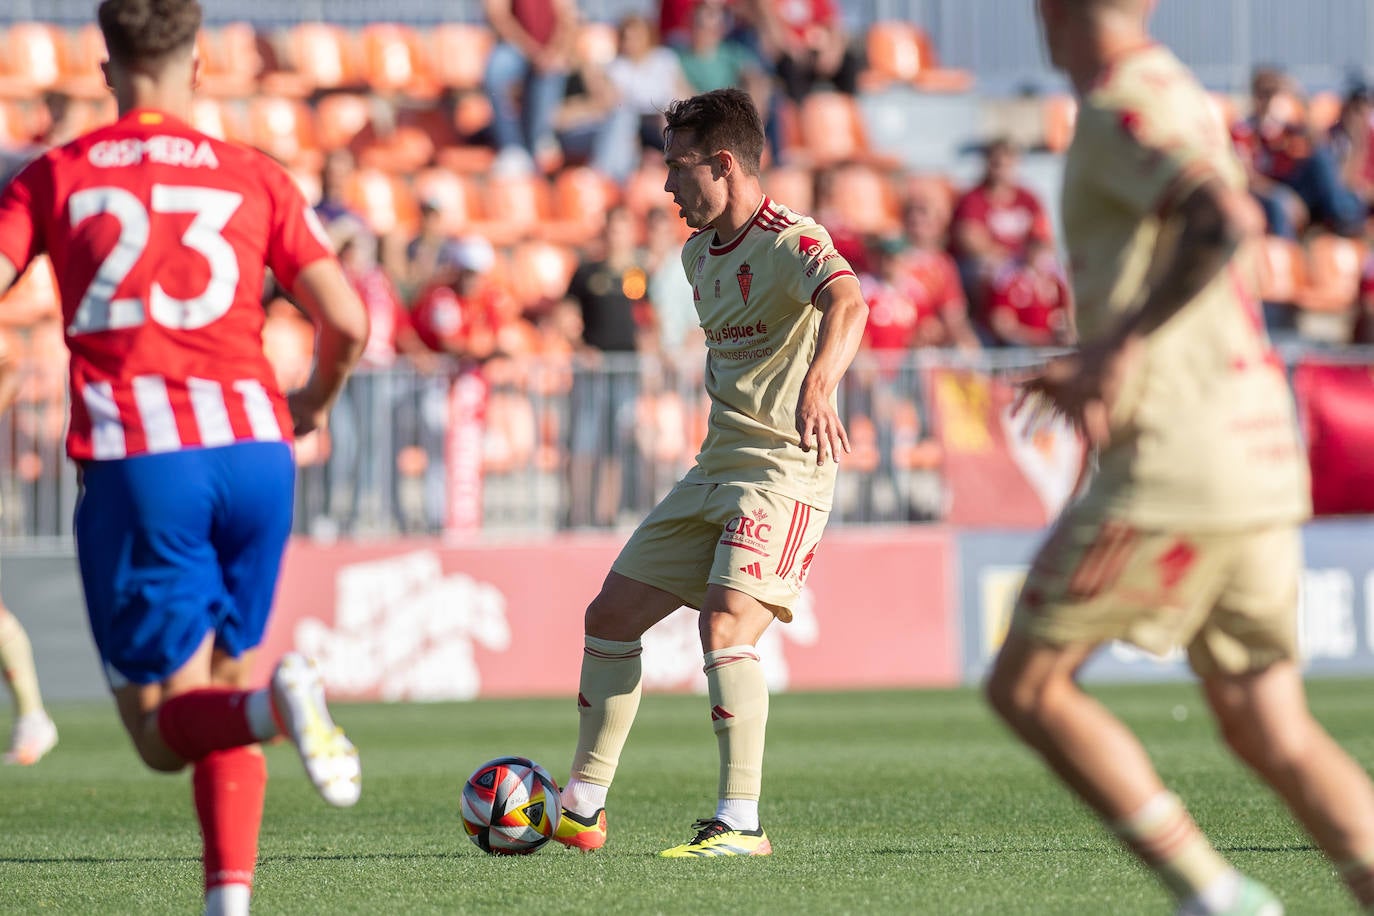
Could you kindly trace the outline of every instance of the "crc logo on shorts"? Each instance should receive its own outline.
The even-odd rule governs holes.
[[[747,514],[738,516],[728,521],[724,527],[724,533],[719,543],[726,546],[740,547],[769,557],[768,542],[773,526],[767,522],[767,512],[760,507]]]

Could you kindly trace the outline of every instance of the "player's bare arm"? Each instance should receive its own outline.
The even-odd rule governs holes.
[[[830,284],[818,295],[816,304],[823,314],[818,333],[817,351],[805,378],[796,411],[797,427],[803,449],[810,451],[814,446],[818,465],[824,464],[828,455],[838,462],[841,452],[847,453],[851,451],[846,430],[832,404],[833,395],[841,379],[856,355],[861,342],[868,315],[868,307],[862,295],[858,281],[851,277],[845,277]]]
[[[1151,288],[1140,306],[1124,315],[1114,329],[1073,354],[1051,362],[1042,374],[1025,384],[1027,396],[1041,399],[1076,424],[1091,444],[1101,447],[1109,441],[1108,418],[1123,386],[1138,361],[1145,340],[1189,304],[1219,275],[1245,241],[1260,231],[1252,204],[1244,193],[1227,188],[1217,179],[1206,180],[1181,200],[1166,218],[1179,221],[1181,227],[1170,247],[1157,255],[1169,266]]]
[[[361,355],[368,333],[368,319],[366,310],[336,262],[331,259],[320,259],[300,271],[293,290],[296,300],[315,325],[317,333],[315,366],[305,385],[287,394],[296,436],[302,436],[324,425],[330,408],[341,390],[350,371]]]

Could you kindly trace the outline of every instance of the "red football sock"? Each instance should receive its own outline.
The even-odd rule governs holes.
[[[163,701],[158,711],[158,730],[168,747],[187,761],[197,761],[211,753],[257,743],[259,739],[254,734],[246,714],[246,701],[251,691],[208,687],[179,694]]]
[[[229,883],[251,884],[256,860],[259,831],[263,810],[267,772],[264,756],[256,748],[238,747],[208,754],[195,763],[192,778],[194,800],[203,838],[203,857],[206,889]]]

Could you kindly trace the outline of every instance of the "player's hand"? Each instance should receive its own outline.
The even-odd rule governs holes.
[[[807,453],[815,449],[817,466],[825,465],[828,456],[839,463],[841,453],[849,453],[851,449],[846,430],[838,415],[830,403],[829,398],[819,393],[810,393],[804,388],[796,413],[796,420],[801,446]]]
[[[1105,447],[1110,442],[1110,419],[1126,381],[1142,357],[1144,344],[1138,337],[1129,336],[1124,338],[1113,338],[1088,345],[1071,354],[1051,360],[1041,373],[1024,383],[1014,411],[1026,408],[1051,411],[1068,419],[1092,447]]]
[[[295,437],[299,438],[312,432],[326,427],[329,413],[328,405],[320,405],[317,398],[304,388],[299,388],[286,393],[287,401],[293,423],[293,432]]]

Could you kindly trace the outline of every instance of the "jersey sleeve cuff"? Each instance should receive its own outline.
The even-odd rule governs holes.
[[[853,277],[857,278],[855,274],[852,270],[845,269],[836,272],[823,279],[811,294],[810,301],[811,305],[815,306],[817,299],[824,290],[835,281],[843,277]]]

